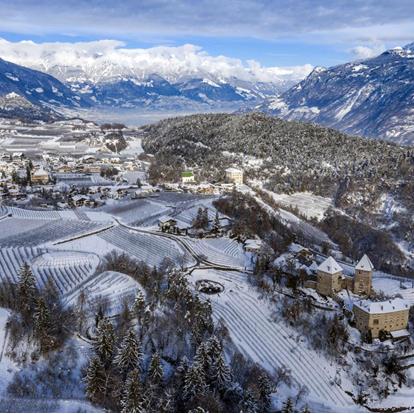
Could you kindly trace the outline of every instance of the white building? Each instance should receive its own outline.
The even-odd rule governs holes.
[[[239,169],[232,167],[225,169],[225,171],[226,181],[230,183],[239,184],[243,184],[243,171]]]

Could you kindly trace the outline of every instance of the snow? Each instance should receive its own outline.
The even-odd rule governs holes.
[[[336,370],[326,359],[306,346],[304,338],[298,338],[296,332],[281,321],[275,321],[272,317],[272,305],[264,299],[248,284],[245,274],[234,272],[226,272],[214,270],[200,270],[193,271],[191,280],[194,285],[197,280],[206,279],[216,281],[224,285],[224,291],[217,295],[208,295],[213,307],[213,314],[216,319],[222,319],[229,330],[231,338],[236,346],[245,356],[262,365],[271,372],[277,367],[283,365],[292,370],[292,376],[296,385],[303,384],[307,386],[310,392],[309,400],[314,403],[319,403],[326,410],[348,411],[353,405],[352,399],[334,381]]]
[[[13,361],[6,355],[6,351],[8,342],[8,332],[6,329],[6,325],[8,318],[10,314],[9,311],[3,308],[0,308],[0,395],[4,395],[6,388],[12,377],[17,368]]]
[[[332,275],[342,271],[341,267],[335,260],[332,256],[330,256],[323,262],[319,265],[318,270]]]
[[[355,301],[354,305],[362,310],[371,314],[378,314],[403,311],[409,309],[409,304],[405,301],[399,298],[394,299],[380,302],[372,302],[367,300]]]
[[[283,194],[271,192],[272,191],[265,190],[267,194],[271,195],[275,201],[283,206],[297,208],[300,213],[309,219],[315,218],[319,221],[323,219],[325,213],[328,208],[333,206],[332,199],[315,195],[309,192],[298,192],[290,194]]]
[[[371,261],[367,255],[365,253],[363,256],[355,267],[355,270],[368,271],[373,271],[374,269],[374,267]]]

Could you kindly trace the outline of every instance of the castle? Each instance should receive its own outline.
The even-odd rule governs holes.
[[[317,268],[317,282],[316,289],[320,294],[331,297],[343,289],[347,289],[358,295],[370,295],[372,288],[372,276],[374,269],[374,267],[368,256],[365,253],[361,259],[355,267],[355,274],[353,278],[342,273],[343,270],[333,257],[328,258]]]

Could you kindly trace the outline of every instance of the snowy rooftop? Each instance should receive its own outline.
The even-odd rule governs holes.
[[[370,271],[374,270],[374,267],[368,256],[365,253],[358,263],[355,268],[355,270]]]
[[[227,173],[242,173],[242,170],[232,167],[228,168],[224,171]]]
[[[380,302],[373,302],[365,300],[366,301],[358,301],[354,303],[354,307],[355,306],[362,310],[371,314],[375,314],[395,312],[406,310],[409,310],[409,303],[399,298],[394,299]]]
[[[324,262],[319,265],[318,270],[324,272],[324,273],[333,274],[340,272],[343,270],[341,267],[335,260],[332,256],[329,256]]]

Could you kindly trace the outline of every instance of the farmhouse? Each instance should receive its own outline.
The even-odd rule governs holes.
[[[380,335],[380,332],[389,333],[393,336],[398,337],[404,336],[405,331],[408,324],[409,312],[409,307],[408,303],[401,299],[398,298],[381,302],[359,301],[353,304],[353,313],[356,326],[360,332],[366,334],[370,333],[374,339]]]
[[[188,224],[178,220],[170,216],[163,216],[158,219],[158,224],[161,231],[167,233],[183,235],[188,233],[189,228],[192,228]]]
[[[244,250],[251,253],[258,254],[260,251],[262,247],[262,241],[257,239],[247,239],[244,243]]]
[[[231,167],[232,168],[227,168],[225,171],[226,182],[230,183],[239,184],[243,184],[243,171],[239,169]]]

